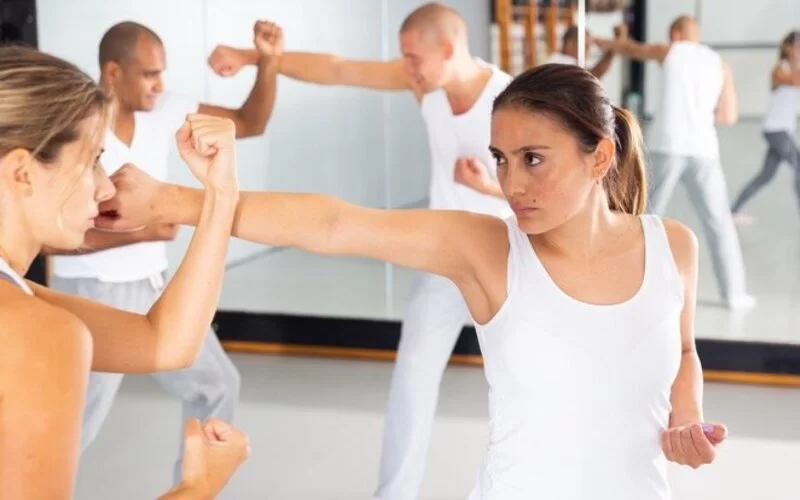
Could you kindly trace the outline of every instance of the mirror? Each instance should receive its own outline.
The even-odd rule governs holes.
[[[776,344],[796,344],[800,341],[797,315],[793,312],[797,299],[796,284],[800,275],[796,256],[798,249],[798,199],[795,189],[795,169],[768,152],[770,140],[763,136],[764,129],[777,119],[783,132],[772,136],[773,151],[783,148],[796,151],[797,92],[787,87],[773,91],[770,83],[772,71],[778,63],[779,45],[786,34],[800,26],[800,7],[793,0],[772,0],[732,9],[730,3],[722,0],[704,0],[700,2],[650,2],[647,7],[647,41],[663,43],[667,41],[669,25],[676,16],[687,13],[699,18],[701,41],[719,54],[730,67],[738,100],[739,120],[733,125],[718,124],[719,155],[724,179],[725,192],[714,191],[705,179],[700,182],[708,191],[707,197],[727,195],[729,206],[737,210],[731,250],[721,251],[719,260],[712,257],[709,232],[704,230],[705,223],[714,226],[713,232],[724,235],[731,232],[727,214],[718,218],[710,217],[693,207],[693,193],[678,185],[665,213],[688,224],[700,237],[700,270],[696,329],[698,338]],[[727,307],[721,303],[719,280],[741,272],[742,263],[746,292],[757,300],[755,307]],[[658,106],[657,97],[661,91],[661,69],[655,63],[647,63],[644,100],[646,117],[652,122]],[[771,99],[784,99],[771,112]],[[764,184],[757,192],[746,185],[753,183]],[[715,273],[715,264],[721,268],[720,274]]]
[[[448,2],[465,17],[473,54],[513,74],[564,54],[563,35],[570,26],[579,26],[578,37],[590,41],[584,54],[575,53],[588,69],[603,69],[601,80],[613,102],[633,110],[640,118],[649,145],[662,89],[663,68],[655,62],[639,63],[618,55],[607,58],[592,38],[613,38],[615,26],[626,23],[631,38],[650,44],[667,44],[670,24],[683,13],[699,19],[700,39],[730,65],[738,101],[738,123],[716,126],[726,205],[729,209],[770,158],[767,151],[800,144],[800,136],[794,128],[800,97],[770,89],[770,75],[778,61],[780,41],[800,24],[800,4],[794,0],[767,0],[732,9],[728,0],[610,1],[516,0],[454,0]],[[427,207],[430,181],[430,151],[419,107],[410,93],[378,92],[340,86],[316,86],[280,77],[276,107],[264,136],[239,142],[240,180],[244,189],[320,192],[362,205],[380,208]],[[417,275],[405,269],[363,259],[320,257],[296,250],[269,248],[233,240],[217,326],[229,348],[307,352],[310,346],[334,349],[322,352],[351,354],[368,349],[371,357],[391,357],[399,336],[399,328]],[[706,369],[800,375],[800,318],[796,313],[800,276],[798,231],[800,211],[794,168],[771,159],[774,176],[742,206],[733,230],[744,267],[746,291],[758,300],[754,308],[732,311],[723,306],[704,222],[683,183],[678,183],[665,205],[664,214],[688,225],[699,236],[700,266],[696,334]],[[210,103],[239,107],[251,88],[255,71],[249,67],[232,78],[219,78],[209,71],[205,60],[217,44],[250,46],[252,22],[265,14],[257,2],[207,1],[199,11],[186,0],[175,7],[195,29],[188,31],[157,14],[156,1],[128,2],[107,11],[92,10],[90,1],[66,7],[56,0],[39,0],[40,48],[69,59],[96,77],[97,42],[106,28],[123,17],[143,21],[161,35],[168,52],[167,88]],[[403,18],[423,0],[386,0],[363,2],[332,0],[315,4],[313,16],[301,2],[273,3],[268,15],[284,28],[286,50],[326,52],[350,58],[386,60],[400,56],[398,33]],[[457,360],[480,363],[475,335],[467,328],[456,347]],[[789,128],[779,141],[763,136],[764,122],[775,98],[774,116]],[[190,232],[185,229],[170,247],[169,258],[173,271],[188,243]],[[174,154],[169,171],[174,182],[195,183]],[[66,28],[61,19],[76,14],[93,21],[78,29]]]

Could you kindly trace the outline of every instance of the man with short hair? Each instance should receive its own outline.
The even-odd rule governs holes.
[[[633,59],[658,62],[661,66],[661,81],[658,104],[647,138],[650,155],[649,189],[650,209],[659,216],[664,213],[678,180],[684,184],[701,221],[710,251],[719,289],[724,305],[730,309],[748,309],[756,305],[756,298],[747,293],[745,265],[731,212],[724,173],[722,169],[716,123],[733,125],[738,120],[738,105],[731,68],[717,52],[700,42],[700,29],[694,18],[684,15],[675,19],[669,30],[669,44],[643,44],[630,39],[596,41],[602,47]]]
[[[511,77],[494,65],[484,62],[470,53],[466,23],[458,12],[440,3],[433,2],[422,5],[407,16],[401,26],[399,35],[402,57],[389,61],[362,61],[345,59],[331,54],[288,52],[281,54],[280,73],[294,79],[322,85],[344,85],[389,91],[410,91],[416,98],[426,125],[431,156],[430,209],[464,210],[504,217],[512,214],[496,179],[496,164],[489,152],[492,100],[511,82]],[[405,500],[417,498],[423,477],[442,375],[461,331],[472,320],[457,287],[445,278],[428,274],[419,277],[405,315],[390,393],[384,433],[384,446],[376,498]],[[221,75],[232,75],[256,56],[253,51],[219,46],[209,59],[213,69]]]
[[[262,135],[273,109],[276,93],[277,57],[281,49],[281,32],[268,23],[256,23],[255,32],[258,72],[251,94],[238,110],[201,103],[187,96],[164,91],[162,77],[166,66],[164,45],[157,34],[139,23],[127,21],[113,25],[103,36],[99,46],[100,84],[116,97],[117,112],[112,128],[107,131],[101,162],[110,175],[125,164],[133,164],[158,180],[166,181],[169,150],[176,133],[189,113],[197,112],[231,119],[235,124],[238,138]],[[168,263],[165,242],[174,239],[177,230],[176,226],[153,226],[126,233],[118,233],[89,230],[83,248],[75,254],[52,257],[53,276],[49,285],[55,289],[93,299],[123,310],[146,313],[162,291]],[[163,388],[183,402],[181,423],[194,416],[203,421],[211,416],[232,421],[239,393],[240,377],[236,368],[223,350],[213,329],[209,329],[205,343],[194,365],[187,370],[153,375]],[[92,372],[90,376],[83,428],[83,450],[95,439],[110,409],[122,379],[122,374]],[[175,482],[180,480],[181,466],[179,458],[175,471]]]

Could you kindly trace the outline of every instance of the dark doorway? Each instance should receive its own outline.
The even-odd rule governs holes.
[[[0,0],[0,43],[23,44],[38,48],[38,43],[35,0]],[[45,257],[39,255],[32,264],[26,277],[34,282],[45,285],[47,284],[47,262]]]

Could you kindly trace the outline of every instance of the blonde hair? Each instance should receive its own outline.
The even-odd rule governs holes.
[[[26,149],[41,163],[52,163],[57,160],[63,147],[79,139],[81,123],[96,114],[100,115],[98,132],[104,130],[110,118],[111,98],[88,75],[74,65],[57,57],[23,46],[2,46],[0,50],[0,158],[16,149]]]

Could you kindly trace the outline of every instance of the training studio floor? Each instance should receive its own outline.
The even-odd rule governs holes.
[[[314,499],[353,500],[370,498],[374,486],[380,450],[383,412],[391,373],[391,363],[234,354],[243,379],[241,404],[236,423],[250,434],[255,454],[231,483],[221,499]],[[800,477],[796,471],[800,458],[800,390],[707,383],[705,399],[706,417],[728,423],[732,434],[714,466],[697,471],[672,466],[670,473],[676,500],[788,500],[800,498]],[[797,261],[800,248],[800,221],[790,173],[784,168],[766,190],[747,207],[759,222],[740,231],[752,291],[759,297],[759,307],[747,315],[733,315],[713,306],[715,289],[707,254],[701,253],[701,303],[697,320],[698,336],[769,341],[800,341],[800,320],[792,312],[800,299],[800,268]],[[395,268],[389,309],[384,298],[386,269],[383,265],[343,259],[334,264],[290,251],[267,255],[229,272],[221,308],[365,317],[400,317],[412,276]],[[180,415],[179,404],[169,398],[151,378],[127,377],[100,437],[82,458],[77,499],[151,499],[168,486],[177,447]],[[479,367],[450,366],[443,381],[439,411],[422,498],[433,500],[463,499],[470,489],[486,443],[486,382]],[[764,148],[755,123],[745,123],[720,131],[728,183],[734,193],[760,165]],[[699,231],[699,226],[680,187],[669,212]],[[346,282],[349,293],[334,293]]]

